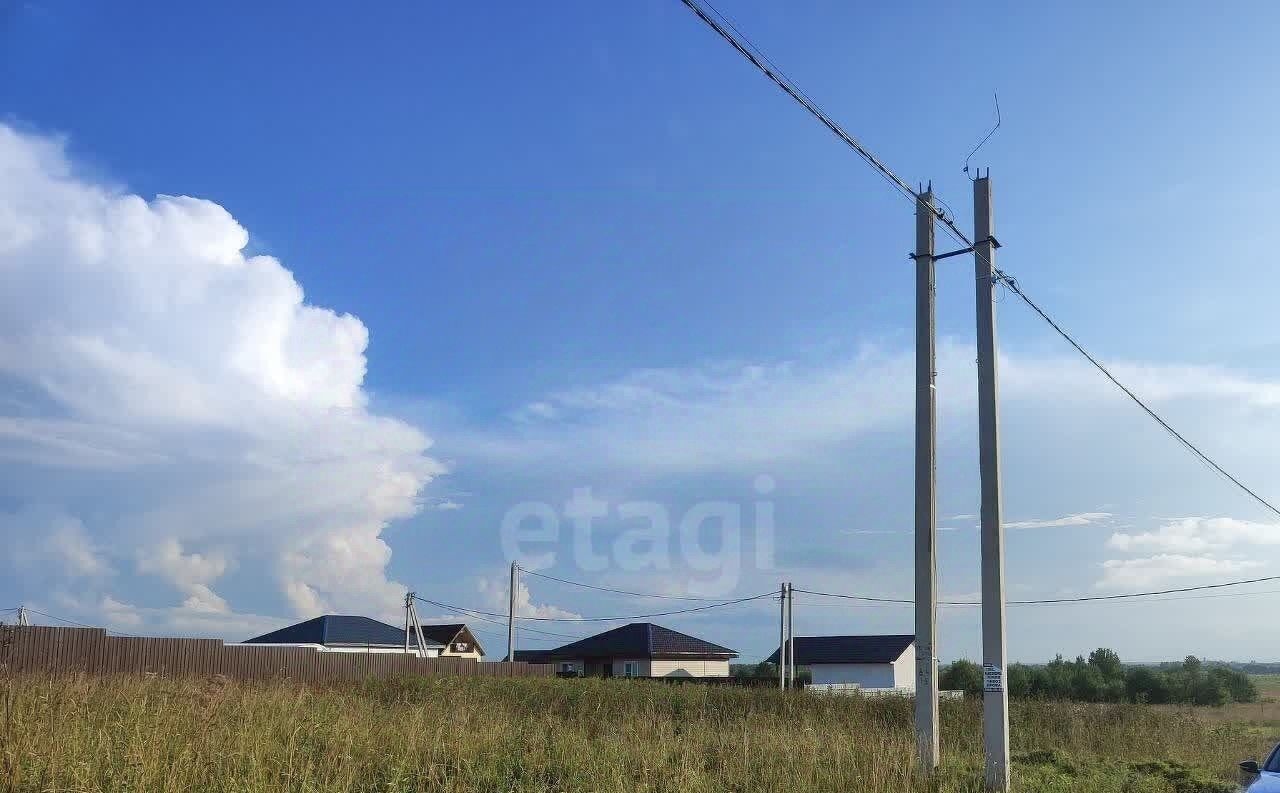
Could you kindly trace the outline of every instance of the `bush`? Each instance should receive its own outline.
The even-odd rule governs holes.
[[[967,660],[959,660],[944,668],[940,674],[940,686],[941,690],[958,691],[963,691],[970,696],[980,696],[983,689],[982,669],[975,663]]]

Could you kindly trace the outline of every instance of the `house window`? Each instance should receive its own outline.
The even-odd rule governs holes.
[[[468,648],[467,643],[459,642],[454,644],[455,651],[460,652],[466,652]]]
[[[560,666],[560,673],[564,675],[571,675],[576,673],[576,668],[574,663],[570,662],[563,662]]]
[[[634,662],[624,662],[624,677],[629,678],[635,677],[637,674],[637,664]]]

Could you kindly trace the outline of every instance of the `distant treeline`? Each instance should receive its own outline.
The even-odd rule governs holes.
[[[1222,665],[1253,675],[1270,674],[1280,674],[1280,663],[1276,662],[1255,662],[1257,661],[1243,662],[1230,661],[1228,662],[1222,662]]]
[[[765,680],[778,681],[778,668],[776,664],[761,662],[756,664],[730,664],[730,676],[740,680]],[[811,680],[811,673],[808,667],[796,667],[796,680],[802,684],[808,684]]]
[[[1194,656],[1188,656],[1182,663],[1157,667],[1123,664],[1117,653],[1107,648],[1098,648],[1087,659],[1082,656],[1070,662],[1060,656],[1046,665],[1010,664],[1005,677],[1010,698],[1092,702],[1129,702],[1159,704],[1223,705],[1232,702],[1255,702],[1260,697],[1257,688],[1245,672],[1218,665],[1206,665]],[[964,690],[968,695],[980,696],[983,689],[982,667],[970,661],[962,660],[946,666],[941,673],[941,688],[945,690]]]

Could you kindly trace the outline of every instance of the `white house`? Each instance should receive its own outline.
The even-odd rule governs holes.
[[[795,637],[795,664],[810,668],[814,687],[858,687],[867,691],[888,690],[914,693],[916,652],[914,635],[847,635],[839,636]],[[779,655],[776,651],[767,661],[777,664]]]

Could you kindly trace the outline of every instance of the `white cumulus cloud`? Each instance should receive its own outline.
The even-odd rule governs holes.
[[[1119,551],[1148,552],[1195,553],[1226,550],[1239,545],[1280,545],[1280,524],[1255,522],[1226,517],[1186,517],[1166,521],[1155,530],[1136,533],[1115,532],[1108,540],[1107,546]]]
[[[1217,579],[1259,567],[1264,563],[1257,561],[1226,559],[1181,554],[1160,554],[1148,557],[1119,560],[1107,560],[1102,564],[1103,577],[1096,586],[1102,589],[1139,589],[1167,582],[1173,579]]]
[[[229,564],[227,557],[220,551],[208,553],[184,553],[181,544],[175,539],[169,538],[153,548],[143,549],[139,554],[137,568],[139,572],[158,575],[166,579],[187,596],[183,606],[196,611],[223,612],[228,610],[226,602],[208,586],[227,571]]]
[[[516,595],[516,616],[557,619],[566,618],[575,619],[581,616],[577,613],[551,604],[534,604],[527,583],[520,580]],[[480,577],[477,581],[478,592],[491,611],[505,613],[509,608],[509,580],[495,577]]]
[[[51,505],[66,518],[60,539],[36,555],[93,573],[108,570],[102,549],[138,561],[138,571],[176,584],[190,610],[219,611],[228,607],[209,585],[227,571],[227,560],[204,549],[233,546],[279,596],[281,606],[301,616],[335,608],[394,615],[404,587],[386,578],[390,549],[380,537],[388,522],[415,514],[420,491],[443,468],[426,454],[430,440],[408,423],[371,412],[363,384],[368,331],[358,318],[306,303],[302,287],[278,259],[246,254],[249,234],[226,209],[212,202],[182,195],[145,199],[80,176],[60,141],[0,125],[0,392],[0,463],[5,469],[1,493],[10,503]]]

